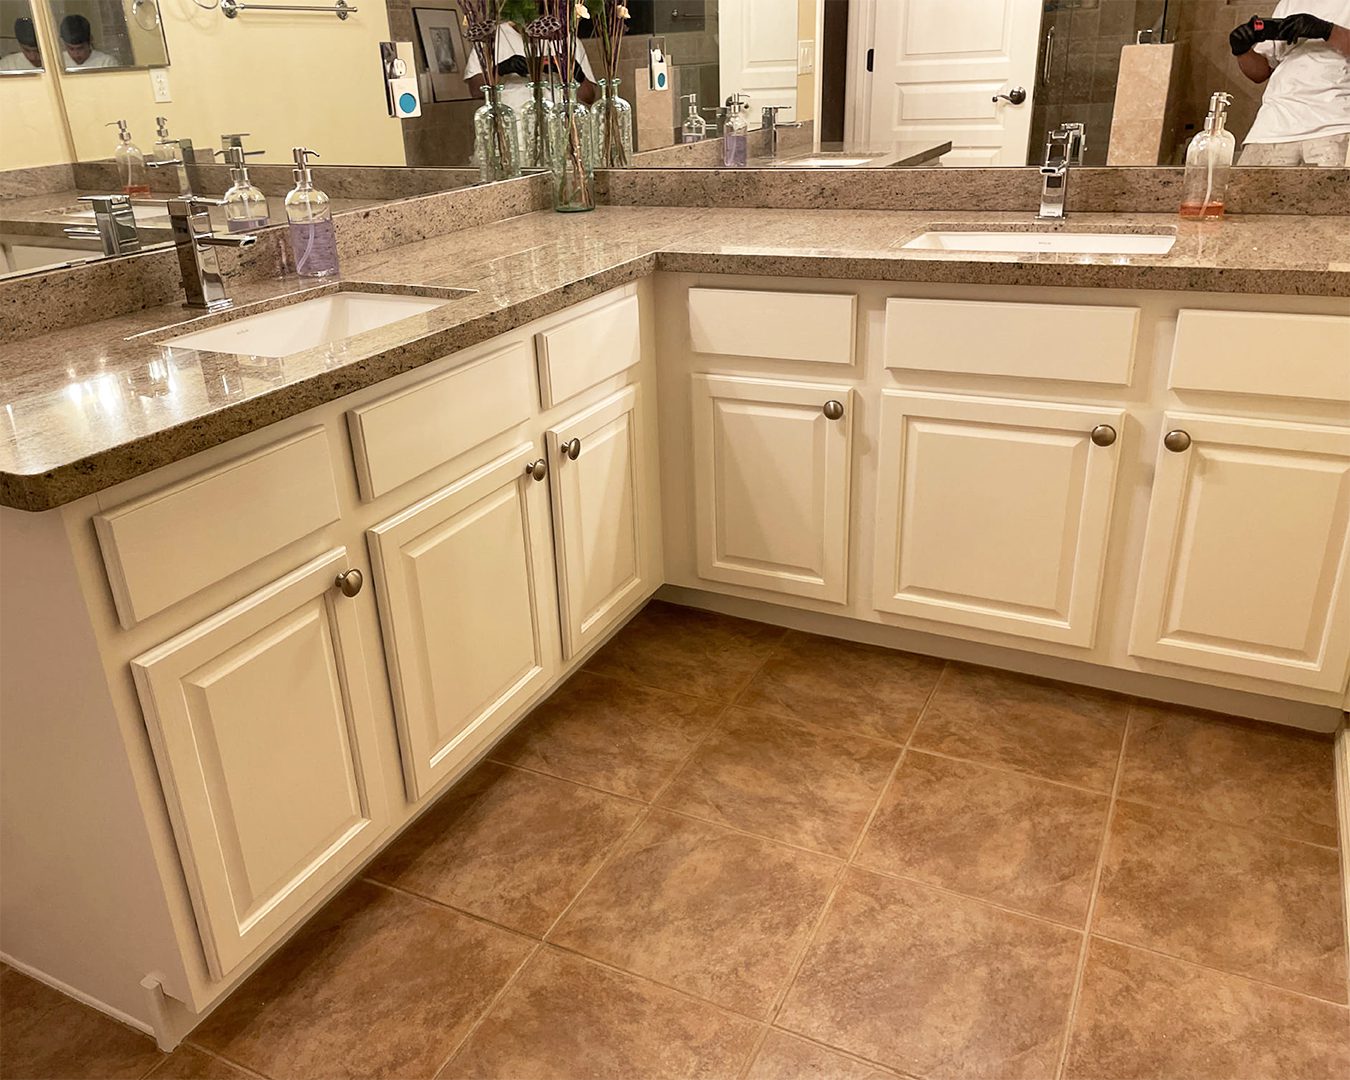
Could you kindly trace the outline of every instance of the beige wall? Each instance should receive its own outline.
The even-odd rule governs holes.
[[[63,124],[54,76],[50,69],[39,74],[0,77],[0,171],[66,163],[73,160]],[[52,56],[44,23],[37,26],[38,41],[45,58]]]
[[[805,122],[813,121],[815,117],[816,84],[817,72],[798,76],[796,119]],[[817,38],[818,12],[820,0],[798,0],[798,24],[797,37],[799,42],[812,41],[816,43],[817,53],[820,47]]]

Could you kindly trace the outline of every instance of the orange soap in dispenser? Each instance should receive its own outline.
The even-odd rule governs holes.
[[[113,156],[124,193],[131,195],[148,195],[151,191],[143,152],[133,143],[126,120],[118,120],[104,125],[119,127],[119,141]]]
[[[1236,138],[1225,128],[1227,107],[1232,103],[1232,96],[1222,91],[1212,94],[1204,129],[1193,138],[1186,152],[1181,217],[1195,219],[1217,219],[1223,217],[1226,189],[1236,150]]]

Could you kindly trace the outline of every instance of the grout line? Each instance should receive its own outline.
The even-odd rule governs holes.
[[[788,849],[815,859],[832,863],[845,864],[847,860],[845,856],[810,848],[788,841],[756,832],[718,820],[702,816],[698,814],[664,805],[652,805],[652,810],[698,823],[712,826],[751,839]]]
[[[501,930],[534,943],[542,942],[541,936],[494,920],[473,911],[444,900],[416,892],[400,886],[380,881],[364,875],[358,880],[395,894],[403,896],[439,908],[448,910],[491,928]]]
[[[917,745],[909,747],[914,753],[921,754],[963,764],[978,766],[1000,774],[1009,775],[1028,781],[1047,784],[1077,792],[1096,796],[1104,799],[1110,797],[1110,792],[1051,778],[1038,774],[1014,768],[1005,764],[984,759],[970,758]]]
[[[521,974],[543,947],[542,942],[535,942],[529,952],[504,983],[458,1042],[454,1045],[445,1059],[432,1075],[439,1079],[458,1054],[462,1050],[516,982]]]
[[[541,936],[541,940],[547,940],[549,934],[553,933],[599,875],[614,862],[618,854],[650,817],[651,810],[648,806],[640,812],[628,829],[612,845],[593,871],[580,886],[562,910],[553,920]]]
[[[618,792],[568,777],[560,776],[538,768],[509,761],[490,758],[486,760],[495,765],[551,780],[571,785],[589,791],[643,807],[650,805],[647,800],[640,797]]]
[[[771,1024],[769,1028],[770,1032],[776,1032],[815,1046],[887,1074],[907,1080],[917,1080],[918,1074],[909,1073],[852,1051],[827,1043],[817,1038],[783,1027]]]
[[[1250,833],[1266,838],[1334,852],[1339,852],[1339,846],[1322,844],[1245,823],[1215,817],[1189,807],[1160,804],[1120,794],[1118,801],[1151,809],[1182,815],[1226,828]]]
[[[269,1080],[266,1074],[247,1066],[216,1051],[186,1039],[181,1043],[179,1048],[186,1046],[206,1056],[221,1062],[238,1071],[261,1080]],[[157,1065],[147,1077],[151,1076],[161,1065]],[[164,1060],[168,1061],[168,1055]]]
[[[588,665],[603,649],[587,659],[587,663],[575,671],[558,689],[560,690],[578,676],[584,674],[590,677],[617,683],[629,687],[635,687],[705,703],[712,702],[725,706],[731,703],[729,700],[701,695],[684,690],[678,690],[656,686],[621,675],[592,670]]]
[[[1136,704],[1131,699],[1126,715],[1125,727],[1122,733],[1110,799],[1092,882],[1083,930],[1083,937],[1070,996],[1068,1012],[1063,1032],[1061,1048],[1054,1075],[1056,1080],[1062,1080],[1066,1069],[1085,973],[1088,954],[1092,938],[1092,927],[1109,845],[1116,805],[1123,776],[1128,738]]]
[[[821,734],[838,737],[859,739],[898,750],[905,745],[906,739],[894,739],[883,736],[869,734],[846,728],[829,725],[817,719],[757,705],[749,706],[734,702],[731,707],[743,712],[761,716],[781,722],[795,724]]]

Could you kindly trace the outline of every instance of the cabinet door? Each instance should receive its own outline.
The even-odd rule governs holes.
[[[535,447],[524,445],[369,530],[369,541],[408,794],[416,802],[473,754],[557,671],[558,634],[549,537],[547,487],[528,471],[542,456]]]
[[[954,395],[883,392],[873,603],[878,610],[1051,642],[1090,647],[1094,640],[1124,418],[1122,411]]]
[[[847,385],[695,374],[692,378],[696,534],[699,575],[706,579],[839,603],[846,601],[853,392]]]
[[[651,527],[645,516],[653,511],[647,479],[650,463],[645,460],[640,386],[626,387],[547,432],[564,658],[571,658],[611,627],[616,619],[651,586],[644,550],[644,530]]]
[[[1168,414],[1163,431],[1170,432],[1159,452],[1130,644],[1132,655],[1322,690],[1344,688],[1350,654],[1350,429],[1282,422]]]
[[[224,976],[370,851],[387,821],[365,663],[353,603],[334,586],[337,575],[349,568],[345,550],[339,547],[131,662],[210,971],[217,978]]]

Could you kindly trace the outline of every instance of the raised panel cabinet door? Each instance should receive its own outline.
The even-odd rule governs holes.
[[[1350,663],[1350,428],[1173,413],[1165,416],[1163,444],[1159,450],[1130,642],[1135,656],[1332,692],[1344,688]]]
[[[851,439],[855,396],[848,385],[699,374],[692,375],[696,547],[700,578],[837,603],[847,600]]]
[[[337,578],[350,568],[346,549],[337,548],[131,662],[210,972],[217,978],[226,975],[372,850],[388,820],[375,740],[375,725],[354,604],[338,587]]]
[[[1124,421],[1120,410],[953,395],[884,391],[882,400],[873,605],[881,611],[1086,648],[1094,643]]]
[[[557,611],[552,575],[546,467],[536,446],[523,445],[369,530],[368,535],[408,795],[415,802],[472,756],[536,692],[552,678],[558,667]]]
[[[644,531],[654,526],[647,516],[655,510],[648,484],[649,463],[645,461],[641,389],[635,384],[613,394],[547,432],[548,454],[564,658],[571,659],[611,627],[616,619],[649,588],[651,571],[644,554]]]

